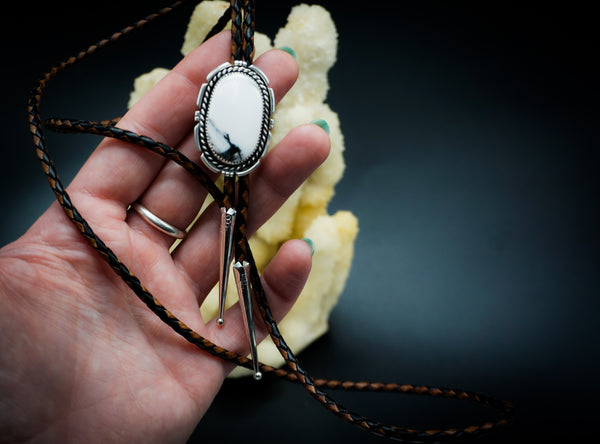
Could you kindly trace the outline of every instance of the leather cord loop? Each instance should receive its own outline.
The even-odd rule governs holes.
[[[287,364],[286,368],[275,368],[261,363],[260,368],[264,375],[273,375],[291,382],[302,384],[311,395],[328,410],[349,423],[376,435],[407,442],[435,442],[475,437],[508,424],[514,415],[511,403],[490,396],[470,391],[405,384],[341,381],[312,378],[301,365],[281,335],[268,304],[246,235],[247,207],[249,193],[247,175],[237,180],[238,208],[241,212],[235,231],[236,256],[250,263],[250,278],[261,314],[271,337]],[[40,116],[42,94],[49,81],[66,68],[114,43],[157,18],[176,9],[184,1],[178,1],[97,43],[54,67],[42,76],[33,88],[28,101],[28,121],[37,157],[59,204],[67,216],[86,240],[149,309],[177,333],[202,350],[218,358],[252,369],[252,362],[246,357],[220,347],[201,336],[180,320],[157,299],[99,237],[73,204],[61,180],[49,153]],[[441,430],[429,429],[418,430],[380,423],[348,409],[334,400],[325,390],[344,390],[411,394],[470,401],[498,410],[498,419],[474,425]],[[115,119],[99,122],[68,119],[48,119],[46,128],[68,133],[86,133],[115,138],[142,147],[177,163],[206,188],[218,205],[231,207],[235,180],[230,180],[224,192],[219,189],[202,168],[171,147],[148,137],[115,127]],[[254,53],[252,39],[254,32],[254,1],[246,1],[242,7],[239,0],[232,0],[230,6],[210,32],[208,38],[223,29],[230,18],[234,19],[232,25],[232,57],[251,63]]]

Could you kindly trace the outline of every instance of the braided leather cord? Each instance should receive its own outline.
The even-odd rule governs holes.
[[[255,16],[255,4],[254,0],[246,0],[244,7],[243,36],[243,56],[245,61],[250,65],[253,61],[255,49],[254,44]]]
[[[288,368],[276,368],[260,363],[262,374],[271,374],[291,382],[302,384],[313,397],[332,413],[348,422],[373,434],[405,442],[435,442],[475,437],[508,424],[513,417],[513,406],[508,402],[475,392],[454,389],[391,383],[341,381],[311,378],[302,367],[280,333],[271,313],[245,233],[246,229],[248,193],[248,177],[238,179],[238,207],[241,211],[240,221],[235,230],[236,258],[246,260],[251,266],[251,284],[262,316],[273,341],[286,361]],[[252,369],[252,361],[246,357],[218,346],[189,328],[155,298],[95,233],[73,204],[59,177],[55,166],[49,154],[40,117],[40,104],[42,93],[50,80],[63,70],[100,49],[111,44],[162,15],[169,13],[184,1],[178,1],[97,43],[54,67],[39,80],[32,90],[28,103],[28,121],[37,156],[57,200],[67,216],[88,242],[134,292],[143,303],[174,331],[202,350],[218,358]],[[369,419],[342,406],[326,393],[323,389],[402,393],[471,401],[495,409],[499,412],[499,419],[471,426],[441,430],[419,430],[380,423]],[[96,122],[80,120],[50,119],[45,123],[48,128],[64,132],[95,134],[118,139],[140,146],[177,163],[202,184],[219,205],[232,206],[233,182],[222,192],[199,166],[168,145],[160,143],[148,137],[115,127],[116,120]],[[235,0],[208,35],[213,36],[224,27],[239,2]],[[254,1],[246,3],[246,17],[250,16],[250,23],[244,24],[242,34],[253,33]],[[243,37],[232,45],[232,50],[244,52],[244,42],[247,38]]]
[[[231,0],[230,11],[226,13],[231,17],[232,50],[231,63],[237,60],[244,61],[249,65],[252,64],[255,50],[253,41],[255,26],[255,4],[254,0],[243,0],[243,5],[240,4],[242,0]]]
[[[230,12],[231,18],[231,42],[232,46],[231,57],[231,63],[233,64],[235,60],[243,60],[242,52],[243,46],[242,13],[242,9],[240,4],[240,0],[231,0]]]
[[[250,196],[249,185],[249,179],[248,175],[238,177],[238,201],[236,219],[236,229],[234,233],[235,251],[236,260],[242,263],[245,261],[253,262],[249,259],[251,255],[246,236],[247,230],[248,210],[249,194]]]

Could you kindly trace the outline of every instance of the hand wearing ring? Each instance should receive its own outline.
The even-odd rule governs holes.
[[[151,294],[194,331],[225,348],[243,354],[250,352],[238,303],[227,310],[229,325],[221,330],[213,320],[203,319],[199,307],[218,280],[218,247],[219,207],[209,205],[176,249],[170,253],[173,237],[156,229],[135,211],[128,211],[132,202],[141,202],[172,227],[188,227],[196,217],[208,193],[178,164],[125,141],[107,138],[101,142],[67,188],[56,177],[50,184],[69,196],[52,205],[22,237],[0,251],[0,327],[4,333],[0,361],[0,391],[11,409],[0,409],[0,426],[16,441],[35,440],[53,442],[90,440],[136,442],[185,442],[214,399],[233,365],[201,352],[180,337],[151,312],[114,271],[127,267]],[[186,57],[120,120],[117,127],[166,144],[201,166],[200,153],[196,148],[192,132],[194,108],[199,88],[210,71],[230,58],[231,34],[223,31]],[[248,214],[248,237],[258,229],[327,157],[329,146],[327,133],[314,124],[298,126],[272,148],[252,177],[253,197]],[[310,270],[311,250],[305,242],[298,240],[284,244],[261,276],[275,320],[281,319],[297,298]],[[278,101],[294,83],[298,70],[294,57],[283,51],[273,49],[254,61],[269,78]],[[95,249],[100,244],[84,237],[93,231],[111,253],[113,269]],[[71,204],[87,224],[71,224],[73,213],[61,205]],[[262,322],[256,329],[257,341],[267,334]],[[28,376],[28,384],[5,384],[13,379],[19,382],[24,374]],[[38,151],[46,159],[50,156],[40,144]],[[42,96],[42,84],[35,95]]]

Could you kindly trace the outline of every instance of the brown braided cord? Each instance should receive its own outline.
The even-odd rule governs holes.
[[[231,0],[229,10],[226,14],[230,15],[232,24],[231,27],[232,44],[231,63],[233,63],[237,60],[247,62],[248,65],[252,64],[255,50],[254,44],[255,16],[255,4],[254,0],[243,0],[243,5],[241,0]]]
[[[244,7],[243,34],[243,54],[244,60],[250,65],[253,61],[255,49],[254,44],[255,18],[255,4],[254,0],[246,0]]]
[[[234,242],[235,242],[236,260],[242,263],[248,261],[249,249],[246,239],[248,214],[248,205],[250,193],[249,186],[249,179],[248,175],[238,177],[238,197],[236,219],[236,226]]]
[[[434,442],[475,437],[508,424],[514,414],[511,403],[485,395],[470,391],[405,384],[340,381],[311,378],[303,368],[285,342],[271,313],[245,233],[246,214],[242,213],[240,225],[236,225],[236,255],[240,255],[251,264],[251,282],[260,311],[272,339],[286,361],[288,368],[277,369],[260,363],[262,374],[272,374],[289,381],[302,384],[313,397],[335,415],[373,434],[407,442]],[[59,177],[55,166],[48,152],[40,116],[40,102],[42,93],[49,81],[61,71],[145,25],[156,18],[173,10],[183,2],[180,1],[149,16],[97,43],[53,68],[40,79],[33,89],[28,102],[28,121],[37,155],[52,190],[65,213],[88,242],[145,304],[164,322],[180,335],[209,354],[244,367],[252,369],[252,362],[247,358],[217,346],[188,327],[154,297],[94,232],[72,203]],[[417,430],[385,424],[371,420],[342,406],[321,389],[342,390],[403,393],[470,401],[496,409],[501,414],[498,420],[461,428],[453,428],[442,430]],[[218,204],[228,206],[233,204],[228,195],[220,190],[202,169],[173,148],[145,136],[115,127],[115,120],[99,122],[51,119],[47,123],[47,127],[66,132],[90,133],[118,139],[143,147],[179,164],[205,187]],[[242,180],[238,180],[238,208],[247,210],[248,186],[247,176]],[[226,24],[234,6],[232,1],[232,6],[209,33],[214,35]]]
[[[232,64],[237,60],[243,60],[242,52],[243,46],[242,12],[242,8],[240,4],[240,0],[231,0],[230,12],[231,16],[231,43],[232,47],[231,54],[231,62]]]
[[[235,176],[225,176],[223,183],[223,191],[224,197],[228,200],[227,207],[228,208],[233,206],[235,201]],[[224,204],[220,206],[225,206]],[[219,201],[216,202],[219,203]]]

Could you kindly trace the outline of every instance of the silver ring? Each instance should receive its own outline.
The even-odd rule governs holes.
[[[143,219],[155,228],[164,233],[170,236],[178,239],[182,239],[186,236],[186,232],[166,222],[151,212],[145,207],[138,202],[134,202],[131,206]]]

